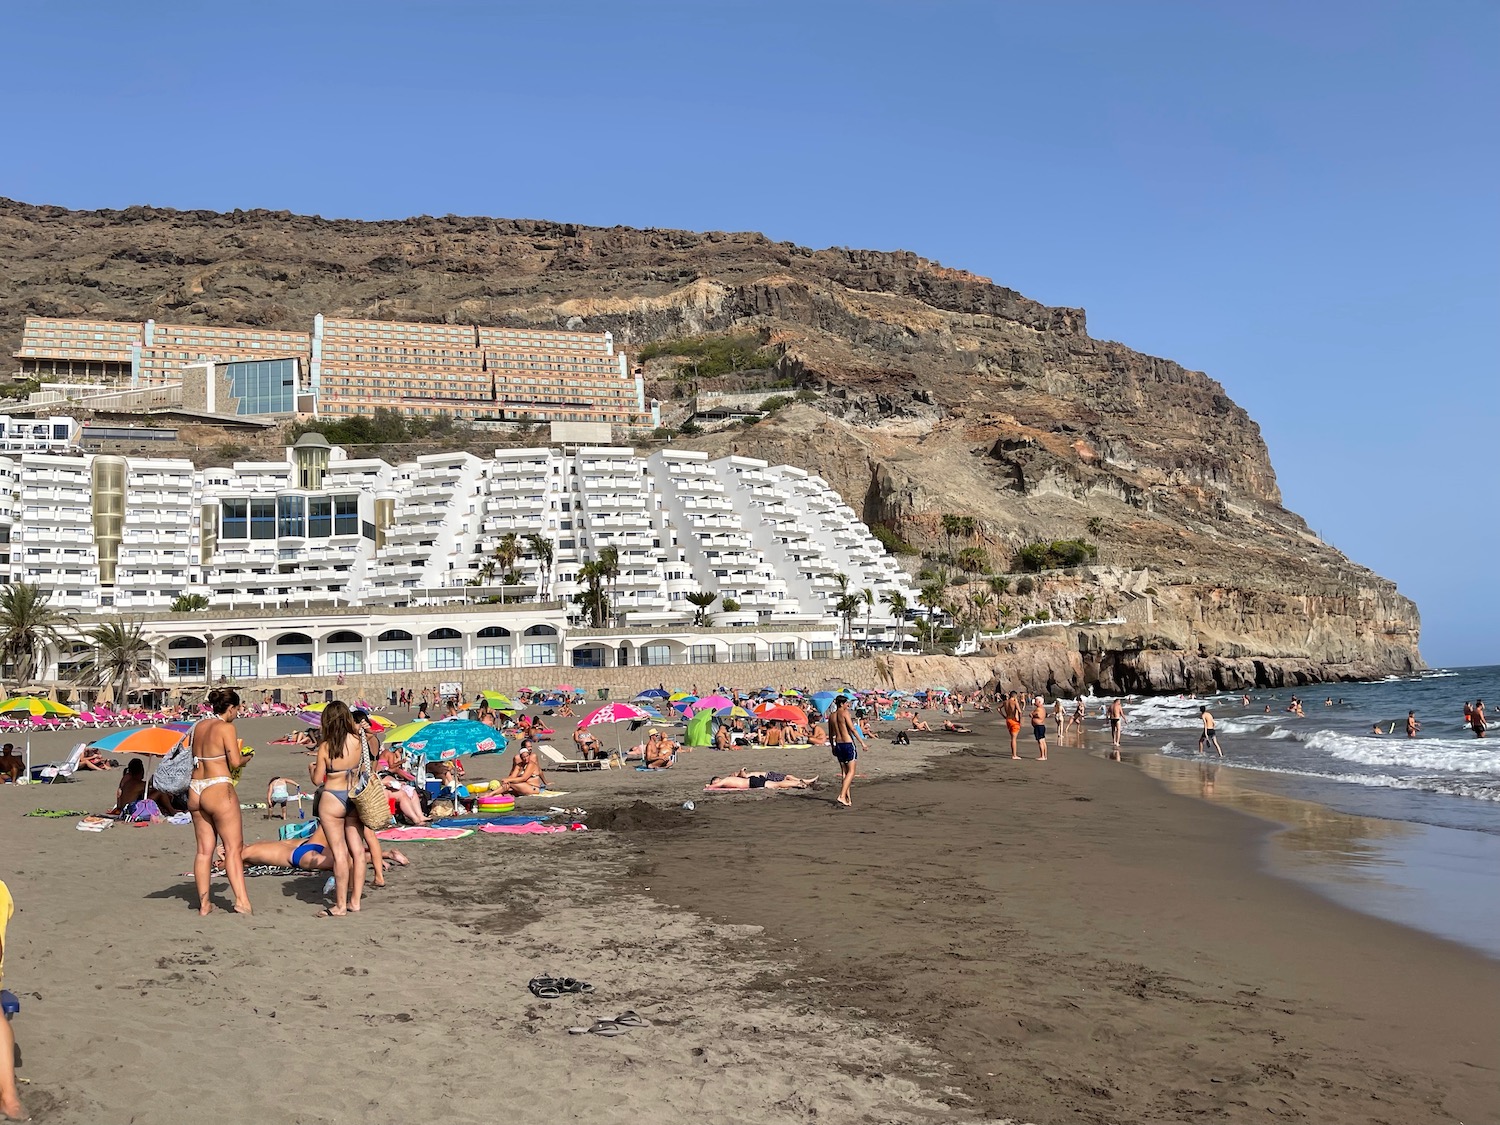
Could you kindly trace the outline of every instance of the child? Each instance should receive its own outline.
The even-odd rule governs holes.
[[[273,777],[268,784],[267,795],[267,809],[264,819],[270,819],[274,810],[279,807],[282,819],[287,820],[287,804],[293,794],[300,796],[300,787],[297,782],[285,777]]]
[[[15,1041],[8,1015],[0,1019],[0,1112],[8,1119],[29,1121],[19,1097],[15,1071]],[[3,974],[6,927],[14,911],[13,900],[6,884],[0,880],[0,984],[3,984]]]

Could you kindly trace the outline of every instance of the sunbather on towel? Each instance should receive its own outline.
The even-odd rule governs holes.
[[[931,732],[931,727],[925,721],[919,718],[913,717],[911,731],[918,731]]]
[[[950,720],[945,720],[943,724],[943,730],[947,732],[968,734],[973,732],[968,727],[955,723]]]
[[[387,797],[393,815],[399,814],[410,824],[416,826],[425,826],[430,822],[422,810],[420,800],[413,786],[390,774],[382,773],[379,778],[387,793]]]
[[[539,764],[534,750],[524,743],[522,749],[515,755],[510,773],[501,781],[500,792],[518,795],[536,795],[546,787],[547,782]]]
[[[244,845],[242,852],[246,866],[288,867],[308,871],[333,871],[333,859],[326,846],[326,839],[320,827],[311,836],[298,840],[269,840]],[[400,866],[407,866],[410,860],[393,847],[383,851],[386,858]],[[215,853],[215,867],[222,867],[223,851],[221,846]]]
[[[753,772],[742,769],[732,775],[711,778],[709,788],[730,789],[806,789],[818,781],[817,776],[804,779],[781,773],[766,771],[757,771]]]
[[[89,746],[84,752],[78,764],[77,769],[104,772],[116,767],[117,763],[112,762],[104,757],[97,749]]]

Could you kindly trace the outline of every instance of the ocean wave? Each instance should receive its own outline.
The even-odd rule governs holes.
[[[1311,778],[1371,787],[1428,792],[1500,803],[1500,785],[1469,782],[1462,779],[1420,776],[1399,777],[1395,775],[1334,773],[1286,768],[1268,765],[1237,762],[1229,763],[1234,769]]]
[[[1480,748],[1471,740],[1380,738],[1352,735],[1319,729],[1301,740],[1304,745],[1342,760],[1370,766],[1395,767],[1466,774],[1494,774],[1500,777],[1500,749]]]

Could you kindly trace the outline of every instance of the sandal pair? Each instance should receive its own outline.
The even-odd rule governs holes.
[[[528,984],[529,990],[538,998],[555,999],[565,994],[573,994],[590,993],[594,991],[594,985],[570,977],[558,978],[544,976],[532,979]]]
[[[617,1036],[635,1028],[647,1028],[652,1026],[651,1022],[640,1016],[631,1009],[611,1020],[599,1020],[589,1027],[576,1027],[568,1029],[568,1033],[574,1035],[591,1034],[607,1037]]]

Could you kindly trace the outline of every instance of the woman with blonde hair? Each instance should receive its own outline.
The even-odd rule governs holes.
[[[239,713],[240,697],[232,688],[214,688],[206,697],[212,715],[197,722],[191,732],[190,749],[194,759],[186,802],[194,828],[196,847],[193,869],[201,916],[213,911],[210,895],[212,864],[216,841],[223,841],[226,873],[233,891],[235,913],[251,914],[243,870],[243,822],[231,771],[240,769],[246,760],[240,750],[240,742],[233,724]]]
[[[332,854],[335,885],[334,904],[319,915],[337,917],[359,909],[365,875],[365,851],[362,835],[363,825],[350,798],[350,791],[359,784],[362,747],[360,732],[347,705],[340,700],[326,705],[321,717],[320,738],[310,770],[312,780],[318,787],[314,800],[315,814]]]

